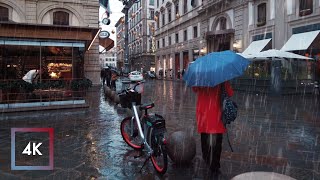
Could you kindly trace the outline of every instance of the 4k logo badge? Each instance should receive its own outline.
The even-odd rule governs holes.
[[[54,132],[53,128],[11,128],[11,169],[14,170],[53,170],[53,150]],[[47,163],[39,165],[36,160],[41,156],[43,158],[47,158]],[[17,165],[17,163],[22,163],[27,165]],[[30,164],[35,164],[31,166]]]

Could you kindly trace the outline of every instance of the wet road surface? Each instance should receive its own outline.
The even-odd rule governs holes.
[[[168,172],[162,177],[156,174],[150,161],[140,174],[140,170],[145,158],[133,158],[138,154],[123,142],[119,129],[121,120],[126,116],[126,112],[104,97],[102,88],[94,88],[87,94],[91,104],[89,109],[83,109],[44,111],[4,114],[0,115],[0,179],[112,179],[212,179],[201,157],[200,137],[196,130],[195,117],[195,107],[196,99],[190,88],[186,88],[182,82],[162,81],[155,80],[145,83],[143,102],[153,101],[156,105],[152,111],[164,116],[169,134],[175,131],[182,130],[190,133],[195,137],[197,145],[197,154],[191,165],[186,167],[177,167],[169,161]],[[223,144],[223,151],[221,159],[221,174],[220,179],[229,179],[239,174],[251,171],[271,171],[287,175],[297,179],[320,179],[320,112],[319,101],[312,96],[305,96],[299,95],[293,96],[271,97],[263,95],[236,93],[234,97],[240,109],[239,117],[229,128],[229,136],[234,149],[234,153],[231,153],[225,137]],[[54,171],[10,171],[10,165],[11,161],[10,156],[11,152],[10,129],[16,127],[54,127]],[[31,160],[20,159],[18,163],[30,165],[48,160],[43,157],[35,157]]]

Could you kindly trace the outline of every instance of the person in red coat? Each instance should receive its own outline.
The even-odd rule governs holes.
[[[226,91],[229,96],[232,96],[234,92],[229,82],[225,82],[214,87],[192,87],[193,90],[197,95],[196,116],[198,132],[201,134],[201,140],[202,154],[203,158],[210,168],[214,173],[219,173],[220,163],[220,159],[222,148],[222,143],[223,133],[227,132],[221,119],[222,111],[221,98],[221,86],[224,85]]]

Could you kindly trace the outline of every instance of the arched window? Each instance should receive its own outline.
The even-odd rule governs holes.
[[[302,16],[308,15],[312,14],[313,10],[313,0],[300,0],[299,3],[299,15]]]
[[[56,25],[69,25],[69,13],[61,11],[55,11],[57,12],[53,12],[53,24]]]
[[[219,20],[220,30],[226,30],[227,28],[227,21],[225,17],[221,17]]]
[[[5,7],[0,6],[0,21],[9,21],[9,9]]]
[[[264,26],[266,23],[266,18],[267,14],[266,9],[267,9],[267,5],[266,3],[262,3],[258,5],[257,8],[258,13],[257,26]]]

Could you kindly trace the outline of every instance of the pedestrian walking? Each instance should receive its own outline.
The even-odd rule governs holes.
[[[201,140],[202,156],[204,160],[211,169],[213,173],[219,173],[221,152],[222,152],[222,144],[223,134],[226,133],[226,129],[221,119],[222,117],[221,96],[222,90],[221,86],[225,85],[224,86],[228,96],[232,96],[234,92],[231,87],[229,82],[225,82],[227,83],[220,84],[214,87],[192,87],[193,90],[197,95],[196,116],[198,132],[201,134]]]
[[[103,86],[104,85],[106,80],[106,74],[105,76],[106,72],[105,69],[101,69],[100,76]]]
[[[224,122],[226,116],[225,111],[225,107],[229,104],[224,104],[227,96],[229,97],[233,95],[233,91],[229,82],[232,79],[242,75],[250,63],[248,60],[237,54],[231,51],[226,51],[222,52],[215,52],[199,58],[194,63],[190,64],[186,72],[182,71],[184,79],[188,87],[192,87],[193,91],[197,94],[196,117],[197,127],[198,131],[201,135],[201,139],[202,157],[212,171],[215,176],[220,173],[220,159],[221,155],[223,134],[227,132]]]
[[[111,79],[111,88],[112,90],[116,90],[116,81],[118,77],[117,78],[117,73],[113,72],[112,72]]]
[[[105,74],[106,83],[108,87],[111,87],[111,79],[112,73],[110,69],[111,68],[108,68],[104,71],[106,71]]]
[[[320,82],[316,81],[314,83],[314,94],[317,96],[319,96],[319,83]]]

